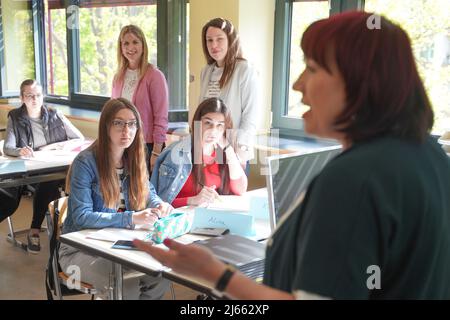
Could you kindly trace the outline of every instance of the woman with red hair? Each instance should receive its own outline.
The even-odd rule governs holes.
[[[433,124],[433,111],[417,71],[407,33],[384,17],[379,17],[379,28],[367,27],[372,15],[364,12],[348,12],[315,22],[304,33],[301,46],[305,54],[306,68],[292,87],[303,94],[303,102],[312,108],[303,115],[306,132],[317,136],[336,139],[343,145],[343,152],[328,163],[321,173],[311,182],[304,199],[297,207],[285,213],[286,217],[268,241],[263,285],[255,283],[229,268],[208,251],[197,245],[184,245],[171,240],[164,242],[171,249],[167,251],[136,241],[137,245],[175,271],[203,278],[217,289],[234,298],[245,299],[450,299],[450,160],[429,133]]]

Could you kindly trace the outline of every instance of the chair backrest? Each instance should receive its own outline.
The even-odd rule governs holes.
[[[67,216],[68,202],[68,196],[64,197],[62,197],[53,201],[49,203],[48,207],[48,211],[50,215],[52,223],[54,220],[55,222],[55,214],[57,213],[55,209],[55,205],[57,206],[58,210],[58,215],[57,226],[53,225],[53,232],[57,231],[56,232],[56,238],[59,239],[60,234],[62,225]]]
[[[53,290],[57,298],[62,299],[63,296],[68,295],[81,294],[81,293],[94,295],[96,292],[95,288],[90,284],[81,282],[81,288],[76,289],[72,289],[67,286],[68,277],[61,269],[59,265],[59,256],[58,252],[59,248],[59,238],[64,220],[66,219],[68,206],[68,196],[65,196],[50,202],[48,206],[48,214],[47,218],[48,232],[50,240],[49,246],[50,248],[50,255],[46,271],[46,284],[47,300],[53,300],[52,290]]]

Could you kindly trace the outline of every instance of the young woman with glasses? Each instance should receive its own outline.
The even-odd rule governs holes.
[[[82,133],[61,113],[44,105],[42,87],[34,79],[28,79],[23,81],[20,87],[20,97],[22,104],[19,108],[12,110],[8,113],[8,119],[6,135],[3,150],[6,155],[12,156],[33,157],[34,151],[42,149],[51,144],[72,139],[84,139]],[[33,215],[30,232],[28,234],[28,252],[35,254],[40,251],[40,239],[39,235],[41,226],[49,203],[60,196],[59,187],[64,185],[64,180],[44,182],[34,185],[35,192],[33,200]],[[10,189],[20,200],[21,188]],[[6,212],[12,214],[18,206],[19,201],[14,201],[15,205]]]
[[[77,156],[72,164],[66,189],[69,193],[67,218],[64,222],[62,232],[67,233],[85,229],[116,228],[134,229],[136,224],[149,229],[158,218],[166,215],[171,211],[172,207],[157,196],[154,188],[149,182],[146,160],[142,123],[138,110],[127,100],[123,98],[109,100],[104,106],[100,117],[98,139],[87,149],[83,151]],[[109,276],[113,263],[97,256],[93,256],[67,245],[62,244],[59,251],[61,268],[65,271],[71,266],[78,266],[81,271],[81,281],[92,284],[99,292],[100,297],[108,298]],[[160,277],[142,276],[124,280],[123,287],[123,294],[126,299],[161,299],[168,287],[168,282]]]

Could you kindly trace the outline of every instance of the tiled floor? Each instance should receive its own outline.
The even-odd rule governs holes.
[[[46,299],[45,282],[45,270],[49,255],[48,238],[45,232],[41,233],[41,253],[37,255],[30,254],[14,246],[5,240],[8,232],[8,225],[6,220],[0,223],[0,299],[14,299],[35,300]],[[28,197],[23,197],[19,209],[13,216],[13,223],[16,230],[24,228],[28,228],[31,222],[32,210],[32,199]],[[195,299],[198,293],[180,285],[175,284],[175,293],[177,299]],[[89,295],[79,295],[66,298],[68,299],[90,299]],[[165,298],[171,299],[169,292]],[[26,241],[25,236],[22,240]]]

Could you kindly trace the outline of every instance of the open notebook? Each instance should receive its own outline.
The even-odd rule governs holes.
[[[105,228],[90,232],[86,236],[86,238],[111,242],[114,242],[118,240],[132,240],[136,239],[145,240],[152,234],[147,230],[132,230],[120,228]]]

